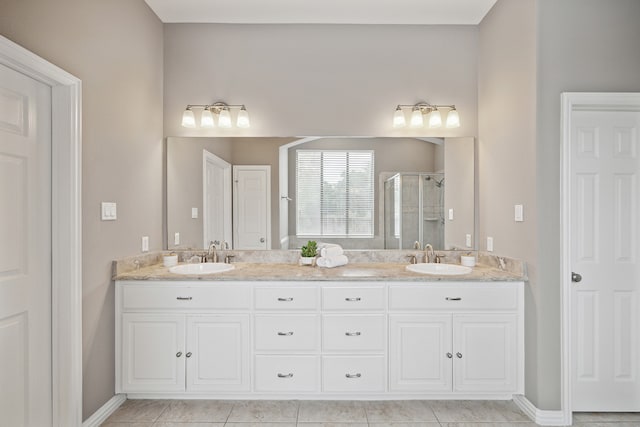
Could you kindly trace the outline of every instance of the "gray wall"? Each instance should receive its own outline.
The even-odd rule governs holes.
[[[526,354],[525,395],[536,405],[544,403],[538,399],[540,387],[545,387],[547,402],[557,402],[559,394],[558,377],[546,378],[550,383],[541,384],[537,373],[550,368],[538,364],[537,316],[544,308],[539,306],[539,294],[537,249],[536,157],[536,0],[499,0],[480,25],[478,80],[478,121],[479,213],[479,250],[486,250],[486,236],[494,237],[494,249],[497,254],[519,258],[526,261],[530,280],[526,290],[525,350]],[[515,204],[523,204],[525,222],[515,223],[513,215]],[[544,313],[553,317],[556,313]]]
[[[538,229],[536,239],[538,243],[538,290],[537,300],[538,350],[536,359],[538,366],[538,406],[543,409],[558,407],[560,360],[560,267],[559,263],[560,207],[560,94],[566,91],[605,92],[640,91],[640,50],[637,45],[640,40],[640,2],[636,0],[613,0],[604,2],[596,0],[539,0],[537,33],[538,51],[537,123],[536,172]]]
[[[444,146],[444,169],[445,173],[444,198],[445,233],[444,248],[448,249],[457,248],[466,248],[466,234],[471,234],[473,243],[476,239],[474,227],[475,223],[475,143],[474,138],[468,137],[466,138],[446,138]],[[450,221],[448,215],[449,209],[454,209],[454,218]]]
[[[527,263],[530,279],[526,297],[526,397],[541,410],[560,409],[560,267],[559,262],[560,208],[559,182],[560,178],[560,94],[565,91],[640,91],[640,51],[636,48],[640,35],[640,3],[636,0],[616,0],[605,2],[594,0],[499,0],[480,25],[479,47],[478,110],[480,194],[480,247],[484,248],[485,236],[494,236],[496,253],[523,258]],[[517,202],[525,205],[525,223],[513,222],[513,206]]]
[[[162,24],[142,0],[85,1],[81,0],[23,0],[1,2],[0,34],[82,79],[82,133],[83,277],[83,411],[85,419],[114,395],[114,288],[111,279],[111,263],[113,259],[140,252],[141,236],[150,236],[150,250],[162,249],[162,153],[163,53]],[[100,201],[117,201],[118,221],[100,222]]]
[[[243,25],[167,24],[165,28],[165,93],[164,104],[166,136],[403,136],[476,136],[477,96],[477,26],[318,25]],[[463,126],[452,130],[394,130],[391,126],[393,111],[398,103],[414,103],[422,100],[442,104],[457,104]],[[245,103],[251,116],[251,128],[246,130],[188,129],[180,127],[181,114],[187,104],[217,102]]]

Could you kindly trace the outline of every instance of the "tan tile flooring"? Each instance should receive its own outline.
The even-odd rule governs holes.
[[[298,401],[292,400],[270,401],[172,400],[128,400],[101,426],[106,427],[304,427],[521,427],[536,426],[510,401],[427,401],[413,400],[391,401]],[[573,426],[588,427],[640,427],[640,413],[575,413]]]

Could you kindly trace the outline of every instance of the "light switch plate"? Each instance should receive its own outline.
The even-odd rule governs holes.
[[[198,217],[198,208],[196,207],[192,207],[191,215],[192,219],[197,219]]]
[[[471,248],[472,246],[472,238],[471,234],[466,234],[465,239],[465,243],[467,248]]]
[[[448,211],[448,218],[449,220],[453,220],[454,218],[454,209],[452,208],[451,207]]]
[[[101,219],[104,221],[113,221],[117,219],[117,206],[115,202],[101,202]]]
[[[174,235],[174,245],[179,245],[180,243],[180,233],[178,232],[177,231]]]
[[[524,221],[523,214],[523,205],[521,204],[517,204],[515,205],[514,206],[514,220],[517,222],[522,222]]]
[[[487,237],[486,245],[486,249],[488,252],[492,252],[494,249],[494,244],[493,237]]]
[[[143,236],[142,239],[141,244],[141,248],[142,252],[148,252],[149,250],[149,237],[147,236]]]

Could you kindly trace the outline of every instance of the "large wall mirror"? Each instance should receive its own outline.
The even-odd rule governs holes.
[[[168,249],[206,248],[212,240],[233,249],[295,249],[310,240],[339,243],[346,249],[409,249],[429,243],[439,250],[475,249],[475,142],[473,137],[439,138],[364,138],[344,137],[274,138],[168,137],[166,143],[166,240]]]

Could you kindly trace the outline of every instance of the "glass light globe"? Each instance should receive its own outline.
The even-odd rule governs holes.
[[[401,128],[406,126],[406,122],[404,113],[400,107],[397,107],[397,108],[394,113],[393,120],[393,127],[396,128]]]
[[[237,120],[237,127],[240,128],[249,128],[250,126],[250,122],[248,113],[245,107],[243,106],[238,113]]]
[[[432,128],[437,128],[441,127],[442,123],[442,119],[440,111],[436,109],[430,113],[429,122],[429,127]]]
[[[205,108],[202,113],[201,117],[200,126],[203,128],[213,128],[214,126],[214,121],[213,116],[209,108]]]
[[[421,127],[423,127],[424,124],[423,117],[421,110],[418,108],[414,108],[412,112],[411,118],[410,121],[410,127],[416,128]]]
[[[191,128],[195,128],[196,124],[194,115],[193,111],[189,108],[188,108],[183,112],[182,121],[182,126],[184,127]]]
[[[446,123],[446,128],[456,128],[460,127],[460,120],[459,115],[456,109],[451,109],[453,110],[450,110],[447,116]]]
[[[225,108],[220,111],[218,122],[218,126],[221,128],[231,128],[231,119],[229,110]]]

